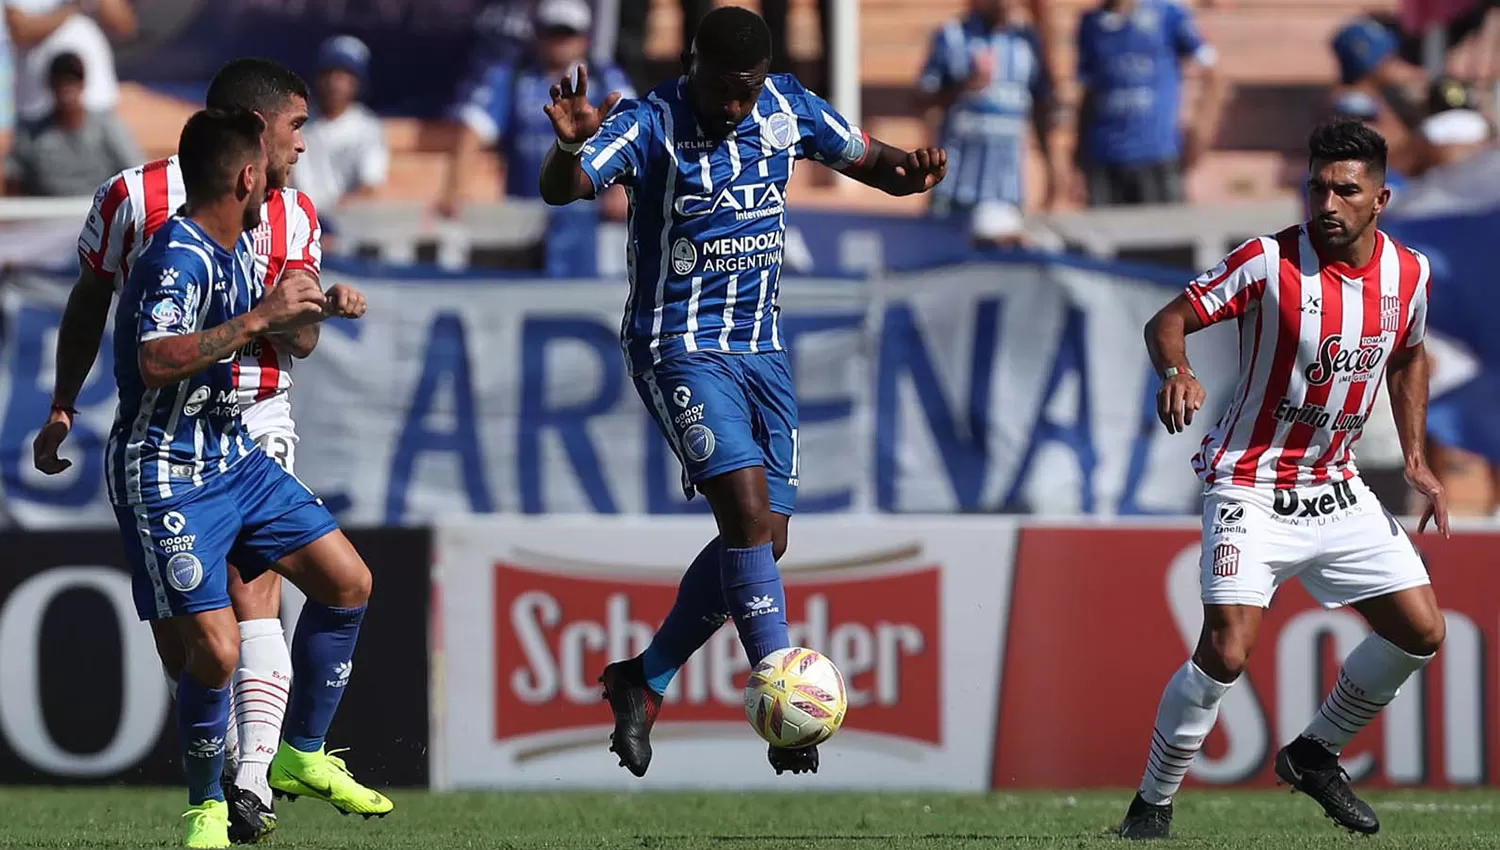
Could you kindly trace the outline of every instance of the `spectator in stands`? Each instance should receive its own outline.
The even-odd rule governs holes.
[[[1183,202],[1185,172],[1195,166],[1214,141],[1225,91],[1216,66],[1216,51],[1203,39],[1188,8],[1173,0],[1105,0],[1102,6],[1083,15],[1077,36],[1079,80],[1084,92],[1079,117],[1078,163],[1083,170],[1090,206]],[[1196,64],[1202,77],[1199,96],[1190,109],[1182,109],[1183,62]],[[1189,117],[1186,127],[1180,122],[1184,114]]]
[[[129,0],[3,0],[6,24],[13,47],[16,72],[18,113],[23,120],[44,118],[53,105],[48,83],[49,68],[54,57],[66,51],[82,58],[87,80],[83,96],[84,109],[94,112],[111,111],[118,105],[119,95],[112,48],[106,33],[118,39],[129,39],[136,32],[136,17]]]
[[[932,191],[932,214],[959,220],[980,243],[1012,244],[1021,238],[1029,128],[1033,129],[1049,169],[1044,205],[1051,208],[1066,176],[1060,169],[1063,159],[1053,134],[1053,85],[1037,32],[1020,18],[1021,0],[972,0],[968,15],[949,21],[936,32],[917,87],[924,107],[941,112],[940,145],[949,151],[949,176]]]
[[[647,65],[646,48],[649,18],[652,0],[618,0],[618,38],[616,50],[616,60],[634,85],[642,89],[648,89],[656,83]],[[683,54],[687,52],[700,21],[714,6],[713,0],[679,0],[682,13],[681,44]]]
[[[1428,169],[1439,168],[1460,162],[1494,144],[1494,133],[1490,123],[1479,110],[1476,97],[1463,82],[1449,77],[1442,77],[1433,81],[1430,87],[1427,106],[1428,116],[1419,124],[1419,131],[1426,148],[1426,165]]]
[[[48,81],[53,109],[43,119],[24,122],[17,134],[7,165],[7,182],[10,193],[43,196],[91,196],[100,184],[119,171],[137,164],[145,158],[128,131],[111,111],[90,111],[85,105],[86,75],[83,60],[73,52],[55,56],[49,67]]]
[[[318,69],[313,88],[313,113],[303,132],[307,147],[294,169],[293,180],[295,186],[308,194],[319,208],[332,210],[347,198],[367,194],[384,185],[389,172],[390,154],[381,120],[358,100],[363,82],[367,79],[370,57],[369,47],[352,35],[339,35],[326,40],[319,49]]]
[[[589,49],[590,6],[583,0],[543,0],[537,8],[535,26],[538,36],[534,50],[518,60],[499,62],[488,68],[451,111],[459,125],[449,157],[448,174],[437,207],[442,216],[452,216],[459,210],[465,180],[473,173],[482,146],[498,144],[505,167],[504,195],[514,198],[538,199],[541,163],[557,138],[542,108],[550,102],[549,88],[586,59]],[[627,98],[635,95],[623,73],[616,66],[590,66],[589,95],[597,105],[612,91],[621,91]],[[616,217],[623,217],[625,199],[618,187],[605,194],[601,200]]]

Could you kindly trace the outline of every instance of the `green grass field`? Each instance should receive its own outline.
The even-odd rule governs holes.
[[[397,811],[382,821],[343,817],[326,805],[304,800],[280,805],[281,827],[266,846],[285,848],[506,848],[512,850],[539,848],[644,848],[650,850],[806,850],[810,848],[933,848],[1086,848],[1124,845],[1111,834],[1129,798],[1129,793],[982,795],[914,794],[436,794],[396,791]],[[1367,844],[1334,828],[1307,798],[1274,792],[1217,793],[1195,792],[1181,797],[1172,848],[1438,848],[1456,850],[1500,847],[1500,792],[1400,793],[1371,796],[1383,819],[1383,832]],[[0,848],[130,848],[179,846],[182,793],[174,790],[0,789]]]

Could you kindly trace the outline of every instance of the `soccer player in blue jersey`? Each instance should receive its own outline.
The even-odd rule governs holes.
[[[130,272],[117,306],[115,352],[119,405],[106,450],[107,482],[130,565],[138,615],[151,622],[158,650],[169,669],[179,669],[177,712],[189,793],[186,847],[230,847],[230,815],[221,781],[232,677],[238,662],[240,635],[229,597],[227,563],[232,560],[247,582],[270,568],[291,580],[309,596],[292,643],[291,708],[278,764],[299,782],[331,793],[353,782],[336,759],[324,753],[323,741],[351,672],[353,651],[370,590],[371,574],[319,499],[255,445],[242,425],[232,371],[239,349],[267,333],[291,332],[330,316],[352,314],[325,297],[312,277],[289,277],[252,305],[253,246],[245,232],[258,225],[265,191],[267,157],[261,139],[264,123],[255,113],[204,110],[186,122],[178,152],[187,200],[184,211],[158,229]],[[364,788],[361,813],[384,814],[392,807],[382,795]]]
[[[586,70],[552,88],[547,112],[558,138],[541,171],[541,196],[552,205],[593,198],[618,181],[630,198],[629,295],[621,338],[637,389],[684,467],[684,491],[704,493],[720,532],[688,567],[672,610],[643,655],[607,665],[601,677],[615,722],[611,748],[634,775],[644,775],[652,758],[649,736],[672,676],[727,618],[733,618],[751,665],[789,644],[783,587],[776,562],[784,551],[799,475],[797,409],[790,370],[777,319],[786,189],[797,160],[814,159],[893,196],[925,192],[943,180],[947,159],[944,149],[900,150],[870,138],[788,74],[768,74],[772,39],[763,19],[742,7],[721,7],[705,16],[685,57],[686,73],[638,100],[610,95],[599,110],[588,103]],[[768,758],[778,773],[817,771],[817,750],[771,748]]]

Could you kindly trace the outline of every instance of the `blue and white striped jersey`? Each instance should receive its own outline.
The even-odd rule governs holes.
[[[704,350],[746,353],[782,350],[776,307],[784,240],[786,189],[797,159],[814,159],[840,170],[865,159],[869,138],[789,74],[771,74],[752,113],[725,139],[706,136],[695,121],[684,77],[657,87],[643,100],[623,100],[581,152],[581,164],[599,192],[617,181],[626,186],[630,201],[628,260],[630,292],[622,325],[622,343],[632,373],[639,374],[658,362],[683,353]]]
[[[169,387],[146,388],[137,362],[140,345],[157,338],[190,334],[219,325],[249,308],[249,284],[255,278],[253,245],[248,235],[238,241],[231,253],[217,244],[192,221],[175,216],[155,233],[129,273],[115,313],[115,374],[119,391],[119,405],[106,448],[107,476],[111,500],[116,505],[154,504],[185,497],[240,461],[255,446],[242,427],[234,375],[238,351],[201,373]]]
[[[1021,206],[1024,200],[1025,156],[1035,108],[1044,108],[1051,95],[1051,80],[1036,32],[1029,25],[991,29],[976,13],[948,22],[935,33],[917,88],[932,95],[944,89],[962,88],[973,74],[977,55],[987,53],[993,62],[987,87],[976,91],[961,91],[943,118],[941,145],[949,151],[948,177],[933,190],[934,200],[956,207],[970,207],[983,201],[999,201]]]

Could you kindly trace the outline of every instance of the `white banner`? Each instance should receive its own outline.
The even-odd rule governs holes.
[[[877,281],[786,281],[782,336],[792,348],[801,414],[802,468],[799,511],[1017,512],[1123,514],[1191,512],[1198,489],[1187,464],[1205,427],[1227,405],[1235,355],[1233,334],[1217,327],[1191,339],[1195,366],[1209,388],[1209,407],[1188,434],[1170,437],[1154,422],[1154,380],[1140,337],[1144,321],[1173,295],[1170,289],[1086,265],[1013,263],[958,266]],[[293,404],[300,437],[298,473],[350,522],[387,525],[420,524],[474,513],[705,513],[707,505],[683,501],[676,462],[635,392],[616,341],[624,286],[591,282],[451,282],[360,279],[371,306],[363,322],[329,322],[314,356],[296,364]],[[5,301],[0,387],[6,417],[0,432],[0,513],[30,528],[113,522],[105,502],[101,451],[115,406],[110,338],[79,404],[83,413],[63,454],[76,462],[66,475],[48,479],[30,469],[30,441],[47,413],[61,294],[57,285],[14,290]]]
[[[848,682],[851,710],[839,737],[825,745],[818,777],[777,776],[766,761],[766,746],[744,719],[741,685],[748,665],[732,624],[720,629],[674,680],[652,738],[655,757],[644,780],[631,776],[606,749],[613,720],[596,681],[605,664],[641,653],[671,604],[684,567],[714,532],[708,518],[587,520],[559,517],[537,520],[482,520],[441,526],[435,542],[439,672],[435,673],[432,783],[436,788],[577,786],[655,788],[766,788],[816,783],[817,787],[982,789],[988,785],[1015,529],[1008,520],[808,519],[796,523],[794,553],[784,561],[793,644],[818,647],[837,664]]]

